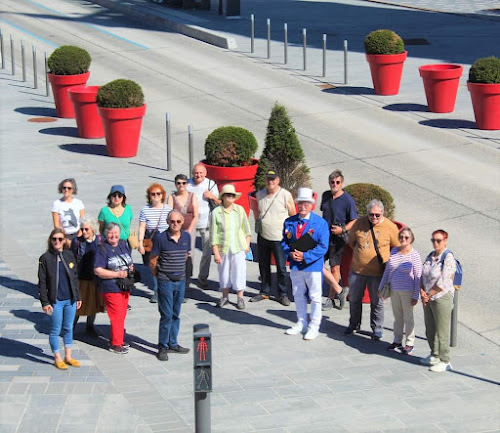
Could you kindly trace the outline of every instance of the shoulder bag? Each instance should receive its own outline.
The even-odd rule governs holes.
[[[261,217],[259,216],[255,221],[255,233],[259,234],[262,233],[262,221],[263,219],[266,215],[273,204],[275,200],[280,193],[281,191],[281,187],[278,192],[276,194],[268,207],[264,213]]]
[[[157,224],[151,235],[151,237],[147,239],[143,239],[143,247],[145,251],[145,252],[149,252],[152,250],[153,244],[153,237],[154,237],[157,230],[163,214],[164,208],[165,210],[165,206],[164,204]]]
[[[373,241],[375,250],[376,252],[379,263],[383,272],[385,269],[386,263],[384,263],[383,259],[379,250],[378,242],[375,236],[375,234],[373,229],[373,225],[370,221],[370,228]]]

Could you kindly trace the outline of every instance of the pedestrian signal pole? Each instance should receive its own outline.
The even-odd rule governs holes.
[[[197,324],[193,326],[193,343],[194,365],[194,391],[195,413],[195,433],[211,433],[211,421],[210,392],[212,392],[212,350],[211,335],[208,324]]]

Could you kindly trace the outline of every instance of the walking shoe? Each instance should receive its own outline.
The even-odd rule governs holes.
[[[128,350],[130,348],[130,344],[128,342],[124,342],[122,346],[123,346],[123,348]]]
[[[67,365],[71,365],[73,367],[79,367],[81,366],[80,362],[72,358],[73,359],[65,359],[64,361]]]
[[[284,306],[290,306],[290,302],[289,298],[285,295],[278,298],[277,299],[278,302]]]
[[[401,348],[401,343],[398,343],[394,342],[390,344],[390,345],[385,349],[389,351],[393,351],[397,348]]]
[[[68,365],[61,359],[62,360],[56,360],[55,359],[54,364],[56,368],[62,370],[66,370],[68,369]]]
[[[341,293],[337,295],[337,296],[339,300],[339,307],[335,307],[342,311],[344,307],[346,302],[347,295],[349,290],[348,287],[343,287]]]
[[[183,346],[178,345],[176,346],[170,346],[167,350],[168,353],[174,353],[185,354],[189,353],[190,349],[182,347]]]
[[[168,361],[168,349],[164,347],[161,347],[158,352],[157,357],[158,360],[163,361]]]
[[[414,346],[407,345],[403,348],[401,348],[401,353],[406,355],[410,355],[414,350]]]
[[[268,300],[270,296],[262,294],[258,294],[249,299],[249,302],[258,302],[264,300]]]
[[[431,353],[428,357],[420,359],[420,363],[427,366],[433,366],[440,362],[440,360],[438,357],[434,357]]]
[[[127,305],[127,309],[129,312],[132,308],[130,304]]]
[[[238,298],[237,301],[237,309],[241,310],[245,309],[245,303],[243,298]]]
[[[310,340],[308,341],[315,339],[319,334],[319,330],[317,329],[308,328],[308,329],[304,337],[304,340]]]
[[[304,334],[307,332],[307,328],[302,325],[303,324],[297,323],[285,331],[286,334],[289,335],[293,335]]]
[[[325,301],[322,305],[322,311],[327,311],[333,308],[333,302],[331,298],[327,297]]]
[[[157,303],[158,301],[158,297],[157,292],[154,292],[149,301],[151,303]]]
[[[87,326],[86,329],[86,335],[90,336],[91,337],[98,338],[99,336],[99,334],[93,326]]]
[[[344,331],[343,333],[345,336],[353,334],[356,330],[350,327],[347,327]]]
[[[124,354],[128,353],[128,348],[126,348],[123,346],[111,345],[108,350],[114,353],[119,354]]]
[[[198,277],[198,287],[204,290],[207,289],[208,289],[209,285],[208,281],[205,279],[201,279],[203,278]]]
[[[452,367],[450,363],[448,361],[448,363],[441,361],[439,361],[439,362],[429,368],[429,371],[436,372],[440,372],[451,371],[452,369]]]
[[[371,340],[374,341],[380,341],[381,339],[381,335],[374,333],[371,336]]]
[[[226,297],[221,298],[219,301],[218,301],[216,305],[218,308],[222,308],[223,307],[227,304],[228,304],[228,298]]]

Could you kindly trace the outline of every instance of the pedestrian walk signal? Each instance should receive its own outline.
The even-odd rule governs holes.
[[[212,358],[212,353],[211,334],[209,331],[208,325],[195,325],[193,336],[194,371],[194,392],[212,392],[212,370],[211,366]]]

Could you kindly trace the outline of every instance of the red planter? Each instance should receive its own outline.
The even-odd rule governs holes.
[[[500,84],[490,84],[474,83],[468,82],[467,86],[471,96],[477,128],[484,130],[500,130]]]
[[[76,86],[68,89],[69,97],[73,104],[79,136],[82,138],[102,138],[105,136],[101,117],[99,115],[96,102],[96,98],[99,86]]]
[[[73,106],[68,94],[69,87],[85,85],[90,75],[90,71],[86,73],[75,75],[60,75],[48,74],[48,78],[51,85],[57,112],[57,116],[61,118],[74,118],[75,114]]]
[[[225,184],[234,184],[236,191],[242,194],[240,198],[235,202],[243,207],[249,216],[250,208],[248,194],[254,190],[254,180],[258,166],[258,159],[252,159],[252,165],[237,167],[222,167],[210,165],[202,161],[207,170],[207,177],[210,179],[215,181],[220,191]]]
[[[124,158],[137,156],[137,154],[143,117],[146,111],[146,103],[143,106],[130,108],[110,108],[98,107],[98,111],[102,119],[105,133],[108,156]]]
[[[422,77],[428,105],[429,112],[444,113],[452,112],[454,110],[459,81],[463,71],[463,66],[452,64],[433,64],[419,67],[420,76]]]
[[[403,53],[399,54],[389,54],[385,55],[381,54],[366,54],[366,58],[369,64],[374,88],[376,94],[388,96],[398,94],[400,85],[404,61],[406,60],[407,54],[407,50]]]

